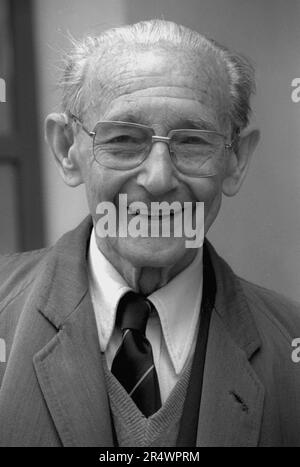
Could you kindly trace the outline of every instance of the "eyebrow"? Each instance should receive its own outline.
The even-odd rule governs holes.
[[[106,118],[103,120],[108,121],[122,121],[130,123],[140,123],[140,116],[138,113],[134,113],[127,112],[123,113],[119,113],[116,115],[110,115],[109,118]]]
[[[203,119],[199,117],[197,117],[192,119],[182,120],[182,123],[186,129],[199,129],[209,131],[217,131],[216,125],[209,121]]]
[[[191,118],[182,118],[170,129],[199,129],[209,131],[218,131],[215,124],[213,122],[203,119],[200,117],[195,117]],[[123,112],[125,113],[120,113],[116,115],[112,115],[109,117],[109,121],[121,121],[131,123],[142,124],[150,126],[152,125],[143,121],[142,114],[129,112]]]

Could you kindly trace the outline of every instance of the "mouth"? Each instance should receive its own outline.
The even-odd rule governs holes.
[[[175,210],[169,211],[170,210],[163,211],[165,210],[159,210],[159,215],[156,210],[153,214],[152,212],[147,209],[146,210],[142,210],[136,209],[138,210],[133,210],[128,207],[128,214],[132,216],[140,216],[144,218],[144,217],[150,220],[160,220],[168,218],[174,218],[177,214],[182,214],[184,210],[182,209]]]

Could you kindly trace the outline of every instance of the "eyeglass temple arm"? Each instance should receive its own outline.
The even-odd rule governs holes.
[[[240,135],[240,128],[236,128],[234,137],[233,138],[231,142],[227,144],[225,144],[225,148],[228,149],[232,149],[234,145],[238,140]]]
[[[88,130],[80,119],[69,111],[69,115],[75,122],[79,123],[82,128],[89,136],[93,137],[95,134],[95,132]]]

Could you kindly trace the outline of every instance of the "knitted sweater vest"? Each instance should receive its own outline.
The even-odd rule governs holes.
[[[103,356],[103,364],[107,390],[109,398],[113,422],[119,447],[175,447],[178,435],[183,408],[191,370],[191,361],[185,368],[179,380],[173,389],[166,401],[158,411],[147,419],[139,410],[127,392],[109,370]]]

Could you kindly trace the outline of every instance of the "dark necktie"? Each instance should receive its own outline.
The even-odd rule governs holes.
[[[154,364],[151,345],[145,336],[146,326],[150,310],[153,306],[150,301],[146,299],[142,296],[133,292],[129,292],[121,298],[118,308],[117,315],[122,332],[123,338],[120,346],[113,361],[111,370],[114,375],[126,390],[142,413],[147,417],[151,416],[154,413],[161,407],[161,401],[159,387],[156,370]]]

